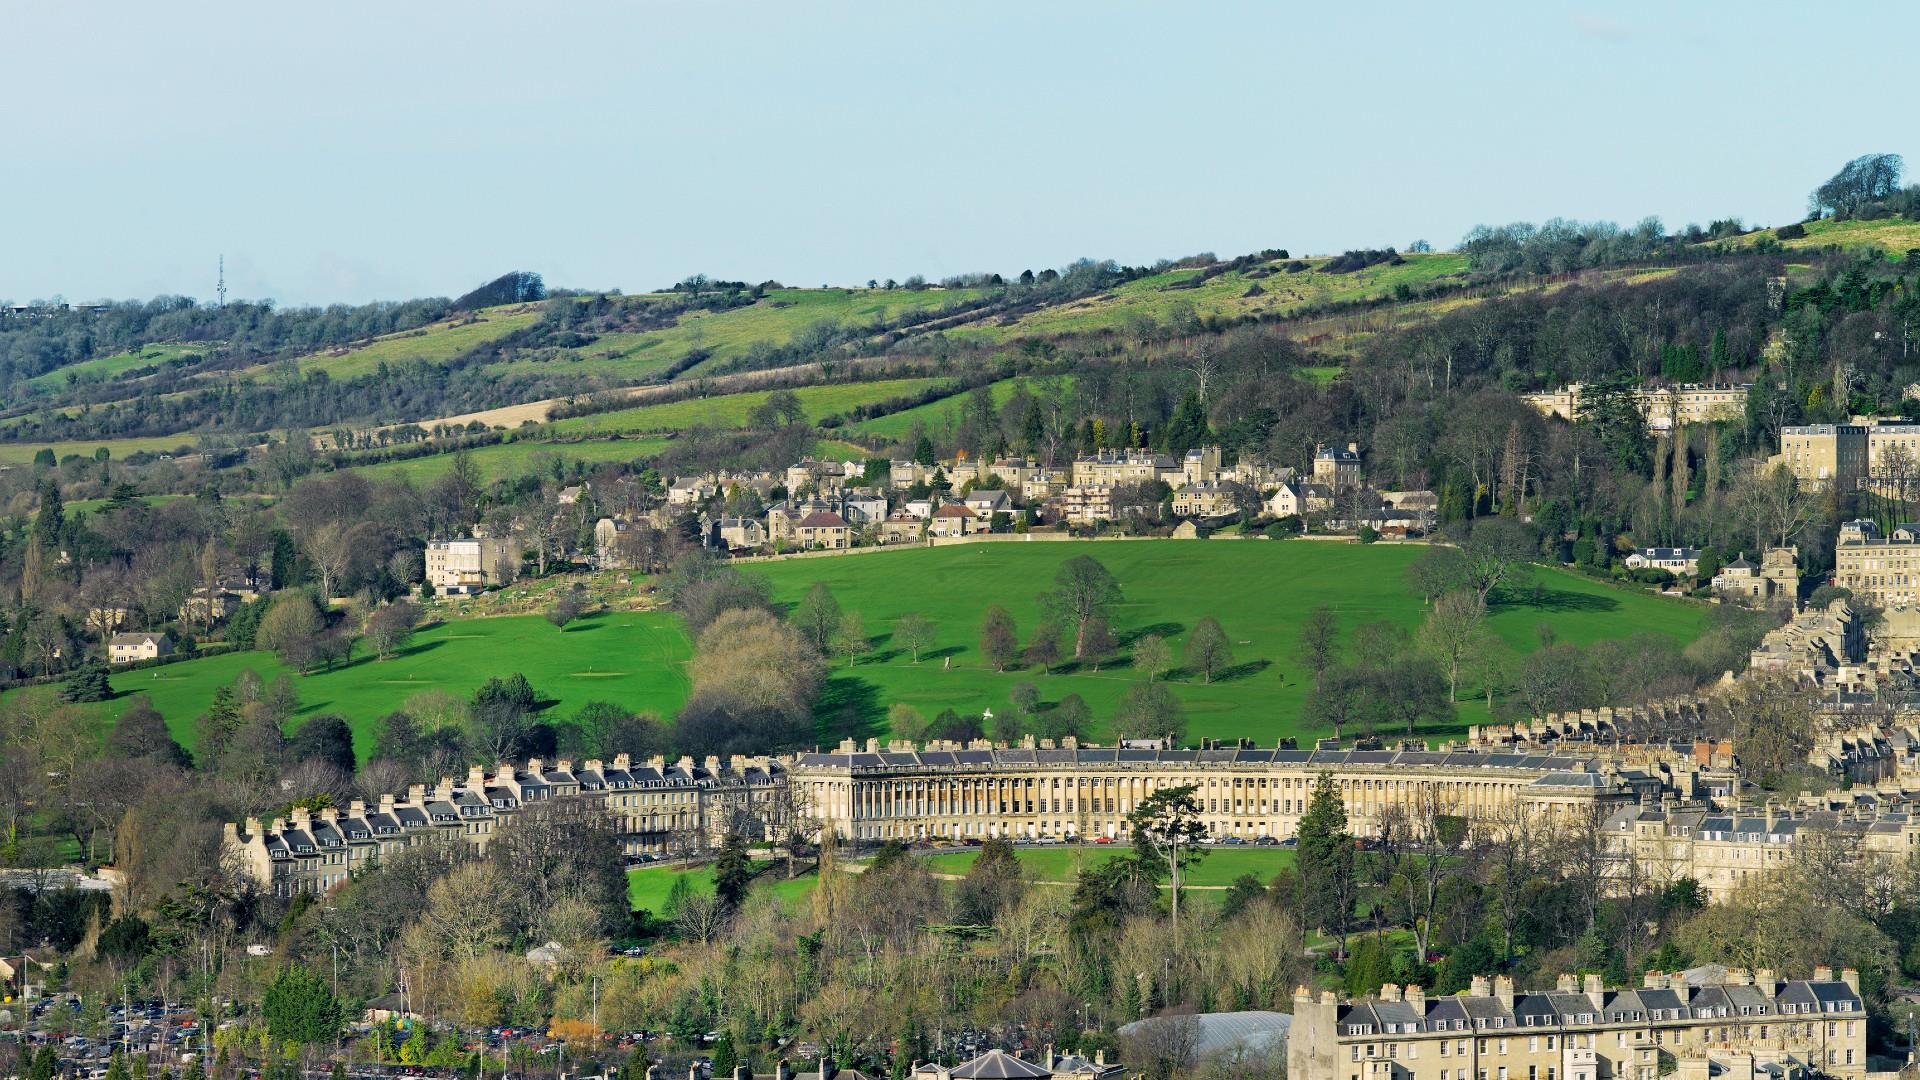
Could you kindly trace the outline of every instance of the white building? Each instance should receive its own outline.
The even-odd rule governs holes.
[[[509,540],[487,537],[430,541],[425,552],[426,580],[442,595],[470,595],[479,593],[489,585],[499,585],[511,581],[518,566],[520,552]]]

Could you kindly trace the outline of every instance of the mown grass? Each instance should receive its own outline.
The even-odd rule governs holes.
[[[1228,885],[1241,876],[1250,873],[1264,883],[1295,862],[1295,852],[1289,848],[1250,846],[1206,847],[1200,861],[1182,874],[1182,885],[1217,888]],[[1082,869],[1095,867],[1120,854],[1131,853],[1124,840],[1111,846],[1074,847],[1058,846],[1016,848],[1016,857],[1034,880],[1044,882],[1073,882]],[[928,867],[936,873],[965,874],[979,854],[977,849],[928,855]]]
[[[491,677],[521,673],[560,716],[568,715],[589,701],[611,701],[635,710],[669,715],[684,702],[688,688],[684,666],[691,649],[674,616],[659,612],[614,612],[589,616],[561,631],[537,615],[452,620],[420,631],[405,652],[382,662],[363,655],[347,666],[293,678],[301,704],[289,730],[313,716],[332,713],[344,717],[353,731],[356,749],[363,762],[370,753],[379,718],[399,708],[406,698],[422,690],[442,689],[464,699]],[[98,706],[104,718],[116,717],[140,697],[148,698],[166,719],[173,736],[191,749],[197,741],[193,720],[207,709],[216,690],[250,668],[267,681],[289,672],[271,654],[242,651],[113,675],[115,698]]]
[[[1136,679],[1123,655],[1099,669],[1067,663],[1046,674],[1035,667],[996,673],[978,649],[983,610],[998,602],[1012,612],[1024,643],[1042,620],[1041,595],[1050,589],[1061,562],[1089,554],[1111,569],[1126,597],[1113,611],[1114,632],[1125,644],[1148,632],[1166,637],[1179,659],[1189,630],[1204,615],[1218,618],[1232,644],[1236,669],[1207,685],[1198,676],[1175,675],[1170,686],[1186,710],[1190,737],[1275,739],[1330,734],[1302,718],[1311,677],[1296,658],[1299,629],[1316,606],[1332,606],[1344,631],[1376,619],[1415,629],[1425,616],[1422,601],[1405,583],[1405,571],[1421,547],[1298,541],[1160,541],[995,543],[777,562],[754,568],[772,581],[777,602],[795,605],[816,581],[828,584],[844,610],[858,611],[873,639],[873,651],[852,668],[839,656],[819,711],[825,735],[842,731],[884,735],[886,708],[898,701],[931,718],[949,707],[962,715],[1005,712],[1015,685],[1032,682],[1047,705],[1078,693],[1087,703],[1102,732]],[[1539,625],[1552,626],[1557,640],[1579,644],[1652,632],[1685,643],[1700,634],[1703,607],[1622,589],[1551,568],[1540,568],[1541,602],[1499,605],[1490,617],[1491,628],[1518,653],[1537,648]],[[938,642],[917,664],[889,640],[896,619],[916,611],[938,623]],[[1485,702],[1464,686],[1456,721],[1423,729],[1426,736],[1451,737],[1486,718]]]
[[[628,870],[628,891],[630,907],[635,911],[644,910],[661,916],[664,912],[676,880],[684,876],[694,895],[713,895],[715,885],[711,865],[688,868],[654,866]],[[781,865],[756,862],[755,866],[761,869],[752,886],[753,891],[769,890],[782,901],[788,903],[804,899],[811,893],[819,878],[811,873],[788,879]]]
[[[931,434],[946,430],[954,423],[971,392],[952,395],[935,401],[852,425],[850,430],[864,437],[898,441],[907,438],[916,423]],[[1024,385],[1034,395],[1065,399],[1072,386],[1072,376],[1028,377],[1022,376],[989,383],[996,408],[1003,406],[1016,388]]]
[[[559,434],[573,435],[624,432],[659,432],[682,431],[695,426],[729,429],[745,428],[752,410],[762,404],[776,391],[751,391],[628,408],[556,421],[546,426]],[[810,386],[793,389],[810,422],[859,406],[870,405],[946,384],[950,381],[934,378],[908,378],[869,382]]]

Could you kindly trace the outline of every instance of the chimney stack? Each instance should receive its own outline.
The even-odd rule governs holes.
[[[1588,974],[1584,976],[1583,985],[1584,991],[1597,1011],[1601,1008],[1604,1002],[1604,984],[1603,977],[1598,974]]]
[[[1578,992],[1578,982],[1575,976],[1569,973],[1561,973],[1556,980],[1556,993],[1573,993]]]
[[[1423,987],[1416,984],[1406,984],[1404,991],[1404,1000],[1417,1013],[1424,1016],[1425,996]]]
[[[1401,1002],[1401,987],[1397,984],[1384,984],[1379,991],[1380,1000],[1384,1002]]]
[[[1833,977],[1833,970],[1830,965],[1817,965],[1814,970],[1813,979],[1815,981],[1823,982],[1832,981]]]
[[[1859,974],[1857,970],[1849,967],[1841,969],[1840,976],[1841,980],[1857,995],[1860,991],[1859,984]]]
[[[1497,975],[1493,981],[1494,995],[1500,1002],[1504,1008],[1510,1011],[1513,1007],[1515,997],[1514,982],[1510,975]]]
[[[1776,983],[1774,970],[1762,967],[1754,970],[1754,984],[1770,996],[1774,993]]]
[[[1488,978],[1482,975],[1472,976],[1469,992],[1470,997],[1490,997],[1490,984]]]

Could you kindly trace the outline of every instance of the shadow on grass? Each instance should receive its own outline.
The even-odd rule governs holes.
[[[1180,633],[1185,629],[1182,624],[1174,622],[1158,622],[1135,628],[1116,635],[1117,642],[1123,648],[1130,648],[1142,638],[1152,634],[1167,639]]]
[[[878,687],[858,675],[856,670],[829,676],[815,707],[816,728],[826,746],[846,738],[862,739],[885,734],[885,712]]]
[[[1212,681],[1218,683],[1234,681],[1251,677],[1260,673],[1272,666],[1272,661],[1262,658],[1234,665],[1217,672]]]
[[[578,615],[564,626],[559,628],[561,633],[569,633],[595,629],[604,624],[610,612],[602,610]]]
[[[1495,611],[1511,608],[1522,608],[1555,613],[1596,613],[1617,611],[1621,606],[1619,599],[1610,596],[1554,590],[1535,589],[1499,594],[1492,606]]]

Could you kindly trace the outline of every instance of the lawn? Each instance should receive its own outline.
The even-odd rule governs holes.
[[[650,457],[666,447],[668,440],[663,438],[611,438],[573,442],[517,441],[470,449],[468,453],[484,483],[530,471],[546,456],[595,463],[614,461],[623,462]],[[452,468],[455,454],[446,453],[351,468],[367,478],[405,477],[416,487],[428,485],[446,475]]]
[[[521,672],[560,715],[568,715],[588,701],[611,701],[635,710],[669,715],[684,702],[688,687],[684,667],[691,650],[673,615],[654,612],[616,612],[588,617],[560,631],[537,615],[451,621],[420,631],[406,652],[384,662],[363,658],[341,669],[294,677],[301,707],[291,727],[316,714],[335,713],[349,721],[362,761],[369,755],[378,718],[397,709],[410,694],[438,688],[466,698],[489,677]],[[252,669],[269,681],[287,670],[264,652],[244,652],[117,674],[111,679],[117,697],[98,707],[115,717],[139,696],[150,697],[177,739],[190,748],[195,743],[194,719],[207,708],[217,687],[230,684],[243,669]]]
[[[747,426],[749,414],[775,391],[752,391],[642,406],[559,420],[547,425],[550,430],[569,435],[626,432],[658,432],[681,431],[697,425],[719,428],[741,428]],[[793,390],[811,423],[861,405],[870,405],[948,384],[949,380],[930,378],[912,378],[801,387]]]
[[[1041,619],[1040,594],[1049,589],[1062,561],[1086,553],[1106,564],[1122,585],[1125,600],[1113,612],[1114,631],[1124,644],[1149,631],[1169,638],[1177,660],[1190,627],[1203,615],[1218,618],[1232,644],[1236,669],[1211,684],[1176,673],[1171,686],[1187,711],[1189,737],[1249,737],[1270,745],[1278,737],[1327,734],[1301,722],[1310,678],[1295,657],[1299,628],[1315,606],[1333,606],[1344,631],[1366,621],[1387,620],[1412,630],[1423,618],[1423,603],[1404,583],[1405,570],[1423,548],[1307,541],[1160,541],[994,543],[779,562],[753,568],[771,580],[778,603],[797,604],[815,580],[828,584],[843,609],[860,613],[877,649],[852,669],[838,657],[820,709],[824,735],[848,732],[882,735],[886,710],[894,701],[908,703],[930,718],[949,707],[965,716],[1006,709],[1014,686],[1031,681],[1047,704],[1079,693],[1102,728],[1135,678],[1123,658],[1094,671],[1069,664],[1043,675],[1036,668],[996,673],[976,648],[983,610],[1001,602],[1013,613],[1023,642]],[[1523,653],[1537,646],[1538,626],[1550,625],[1559,641],[1577,643],[1656,632],[1683,644],[1699,634],[1704,607],[1611,586],[1552,568],[1536,570],[1545,588],[1540,603],[1499,605],[1489,619],[1503,641]],[[887,639],[895,619],[917,611],[938,623],[937,646],[916,665]],[[1452,737],[1486,718],[1485,706],[1463,689],[1457,722],[1421,731],[1428,737]]]
[[[866,437],[898,441],[907,438],[916,423],[929,433],[947,430],[956,422],[969,394],[955,394],[938,400],[855,424],[849,430]],[[1023,385],[1034,395],[1064,400],[1071,389],[1072,381],[1070,376],[1033,378],[1017,377],[989,384],[996,408],[1003,406],[1016,388]]]
[[[1294,863],[1295,852],[1289,848],[1247,846],[1204,847],[1205,854],[1200,862],[1183,873],[1182,884],[1200,887],[1224,887],[1245,874],[1252,874],[1264,882]],[[1095,866],[1121,853],[1130,853],[1131,847],[1121,844],[1110,846],[1071,847],[1059,846],[1015,848],[1018,860],[1037,882],[1073,882],[1083,867]],[[964,874],[978,856],[977,849],[927,856],[928,867],[936,873]]]
[[[659,916],[664,910],[676,879],[684,875],[696,895],[711,895],[715,889],[711,865],[690,868],[670,867],[644,867],[628,870],[628,887],[630,907],[634,910],[647,910]],[[801,899],[809,895],[818,879],[812,873],[788,879],[782,866],[756,863],[764,872],[754,880],[753,890],[770,889],[783,903]]]

